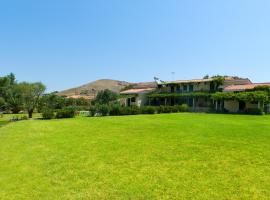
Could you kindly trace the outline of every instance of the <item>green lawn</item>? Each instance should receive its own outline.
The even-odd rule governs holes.
[[[209,114],[185,114],[142,115],[132,116],[95,118],[80,117],[75,119],[55,120],[49,121],[33,120],[10,123],[0,128],[0,199],[116,199],[212,199],[216,200],[229,199],[270,199],[270,116],[219,115]]]

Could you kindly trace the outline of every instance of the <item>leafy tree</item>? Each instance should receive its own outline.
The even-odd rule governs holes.
[[[11,110],[12,112],[12,113],[16,114],[20,112],[23,108],[22,93],[22,92],[18,84],[17,84],[10,86],[6,91],[6,99],[7,109]]]
[[[4,99],[5,98],[0,97],[0,112],[4,110],[6,103]]]
[[[112,91],[111,91],[107,89],[106,90],[100,91],[98,93],[94,101],[92,102],[95,104],[108,104],[113,101],[117,100],[118,96],[117,94]]]
[[[21,91],[22,97],[22,101],[25,109],[27,110],[29,118],[32,118],[32,115],[40,100],[41,95],[45,92],[46,87],[41,83],[39,82],[35,83],[31,83],[23,82],[18,84]]]

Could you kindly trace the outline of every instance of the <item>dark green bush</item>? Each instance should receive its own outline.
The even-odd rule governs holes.
[[[172,106],[164,106],[163,111],[163,113],[171,113],[173,110]]]
[[[28,120],[28,116],[26,115],[24,115],[20,117],[20,120]]]
[[[75,117],[75,109],[70,107],[68,107],[57,111],[56,118],[71,118]]]
[[[43,119],[53,119],[55,116],[55,114],[53,110],[48,108],[44,108],[42,111],[42,115]]]
[[[137,106],[131,106],[130,108],[132,109],[130,111],[132,112],[129,114],[134,115],[140,114],[140,108]]]
[[[110,110],[108,105],[101,105],[100,107],[99,105],[98,113],[102,115],[103,116],[107,116],[108,115]]]
[[[179,106],[178,107],[178,112],[187,112],[189,110],[189,106],[187,104],[183,104]]]
[[[248,108],[245,110],[245,114],[256,115],[263,115],[264,114],[262,110],[258,108]]]
[[[121,114],[121,106],[118,104],[113,104],[110,109],[109,115],[114,116],[122,115]]]
[[[140,114],[140,108],[136,106],[133,106],[129,107],[121,107],[120,111],[120,115],[133,115]]]
[[[120,115],[131,115],[131,108],[129,107],[121,107],[120,110]]]
[[[96,106],[92,105],[91,107],[90,105],[89,113],[90,111],[89,115],[93,117],[94,116],[95,116],[98,110],[98,106]]]
[[[156,110],[156,108],[152,106],[144,106],[146,107],[142,107],[141,110],[141,114],[155,114]]]

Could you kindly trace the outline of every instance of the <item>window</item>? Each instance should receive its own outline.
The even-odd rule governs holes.
[[[183,88],[184,91],[187,91],[187,85],[184,85]]]
[[[174,86],[171,86],[171,93],[174,93]]]
[[[134,97],[132,97],[131,100],[132,103],[136,102],[136,98]]]
[[[181,91],[179,84],[176,88],[177,93],[178,92],[182,92]]]
[[[193,92],[194,86],[193,85],[189,85],[189,92]]]

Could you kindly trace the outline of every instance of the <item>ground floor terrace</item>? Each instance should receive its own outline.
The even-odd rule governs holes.
[[[256,94],[257,96],[253,93],[241,93],[240,98],[238,94],[228,96],[228,93],[222,93],[218,95],[214,94],[198,94],[200,93],[187,96],[188,95],[163,94],[144,94],[128,96],[124,101],[124,106],[136,106],[140,107],[145,106],[172,106],[186,104],[189,106],[189,111],[194,112],[214,112],[237,113],[242,113],[249,112],[253,110],[257,110],[266,113],[270,113],[270,106],[269,101],[266,101],[263,96]]]

